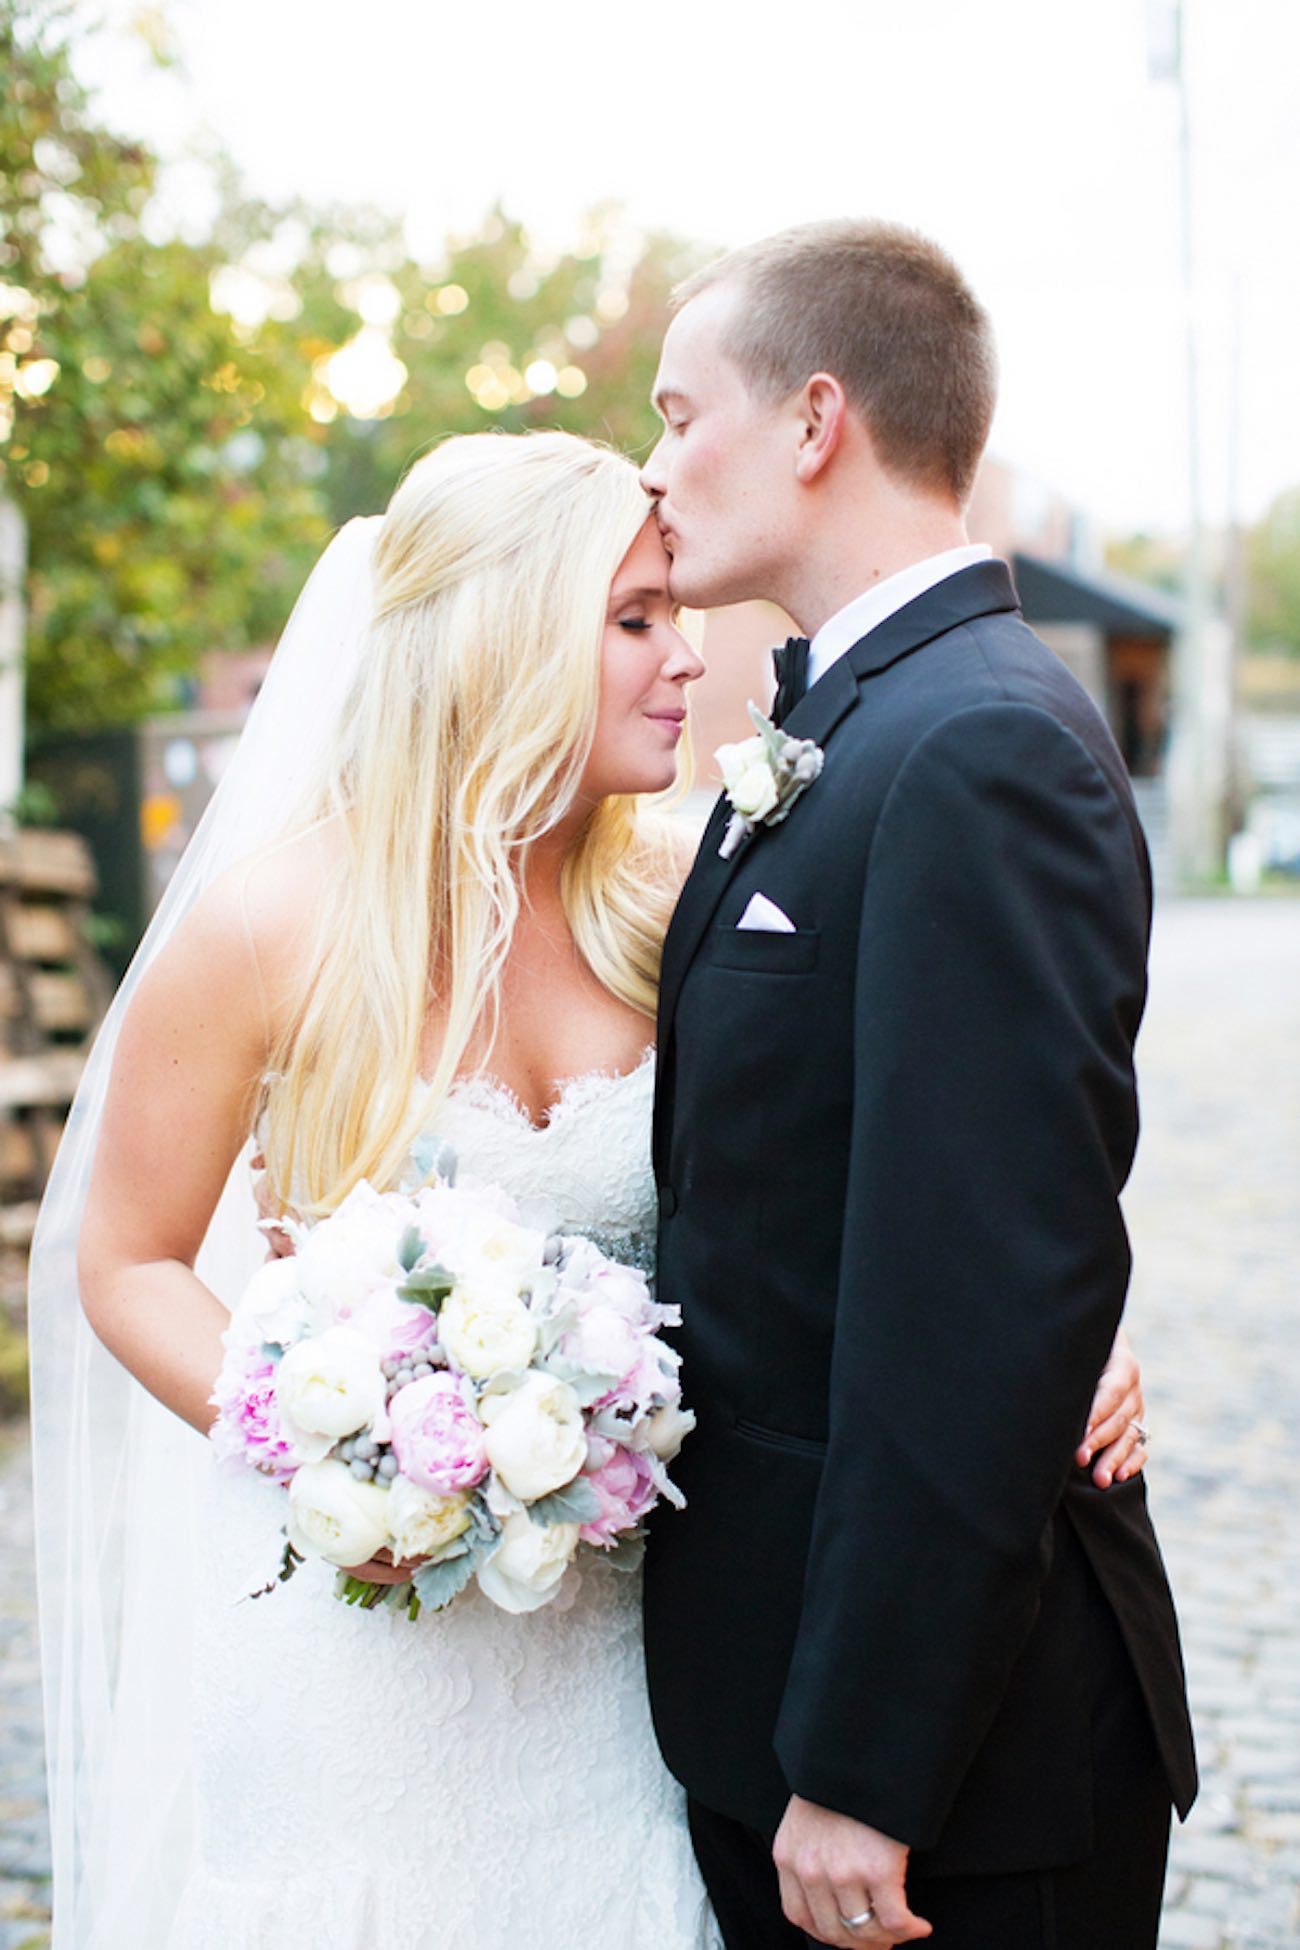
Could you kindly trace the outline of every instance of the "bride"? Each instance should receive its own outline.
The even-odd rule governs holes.
[[[690,850],[653,802],[675,784],[688,687],[702,665],[675,625],[665,552],[631,464],[567,434],[448,439],[414,467],[381,522],[352,523],[326,553],[298,606],[241,745],[96,1047],[37,1233],[32,1294],[41,1580],[59,1950],[297,1950],[418,1950],[519,1941],[554,1950],[596,1933],[631,1950],[690,1950],[718,1942],[688,1843],[681,1795],[657,1756],[641,1674],[638,1582],[592,1558],[541,1613],[504,1614],[473,1590],[419,1623],[336,1604],[331,1567],[309,1562],[288,1585],[249,1603],[275,1557],[283,1494],[267,1481],[217,1473],[205,1443],[227,1312],[261,1256],[250,1163],[260,1145],[272,1201],[307,1217],[330,1212],[360,1178],[391,1185],[420,1137],[446,1139],[473,1175],[549,1201],[559,1223],[650,1269],[656,1213],[648,1147],[659,948]],[[1104,1377],[1094,1447],[1132,1417],[1131,1363]]]

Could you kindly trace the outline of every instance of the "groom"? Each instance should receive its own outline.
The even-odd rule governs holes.
[[[1151,888],[1146,853],[1121,758],[1083,691],[1021,621],[1008,569],[968,542],[963,516],[994,408],[994,354],[987,320],[949,259],[915,234],[882,223],[802,227],[731,255],[689,281],[667,335],[654,397],[666,429],[643,473],[673,559],[672,593],[692,607],[771,598],[813,636],[789,647],[779,700],[788,734],[823,751],[824,768],[779,823],[760,823],[724,858],[725,800],[715,812],[665,944],[656,1135],[662,1297],[683,1307],[682,1348],[699,1425],[677,1464],[689,1509],[657,1530],[647,1569],[647,1652],[656,1724],[668,1762],[689,1790],[693,1837],[730,1950],[895,1944],[929,1935],[945,1950],[1143,1950],[1155,1942],[1172,1802],[1184,1814],[1196,1787],[1176,1624],[1140,1477],[1102,1492],[1071,1460],[1123,1307],[1130,1257],[1118,1202],[1138,1133],[1132,1050],[1143,1006]]]

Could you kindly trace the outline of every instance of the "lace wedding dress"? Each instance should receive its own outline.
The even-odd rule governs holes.
[[[625,1950],[715,1950],[719,1942],[689,1846],[682,1793],[661,1762],[650,1721],[642,1665],[639,1580],[583,1553],[552,1605],[525,1617],[498,1611],[472,1586],[446,1612],[411,1621],[391,1613],[360,1614],[333,1599],[331,1568],[312,1562],[265,1598],[239,1601],[275,1568],[280,1493],[267,1483],[213,1474],[204,1523],[209,1548],[196,1657],[199,1852],[168,1950],[494,1950],[512,1943],[547,1950],[605,1941]],[[436,1133],[456,1148],[462,1172],[504,1185],[515,1197],[549,1199],[561,1226],[593,1235],[607,1252],[649,1266],[656,1204],[648,1150],[654,1061],[649,1051],[636,1070],[568,1081],[546,1124],[537,1128],[503,1086],[484,1079],[456,1086],[440,1111]]]

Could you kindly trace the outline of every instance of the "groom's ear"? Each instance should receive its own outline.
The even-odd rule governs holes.
[[[820,475],[839,448],[844,435],[847,404],[842,383],[829,373],[818,372],[808,380],[796,402],[796,409],[802,422],[796,457],[796,479],[808,485]]]

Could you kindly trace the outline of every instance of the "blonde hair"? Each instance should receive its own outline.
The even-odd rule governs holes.
[[[872,220],[835,220],[793,227],[726,255],[688,278],[672,295],[678,307],[714,285],[735,285],[738,297],[721,346],[756,390],[775,399],[785,399],[817,371],[833,373],[868,426],[880,463],[903,481],[966,506],[987,440],[996,399],[997,367],[991,323],[953,261],[933,242],[905,226]]]
[[[366,652],[322,790],[307,810],[308,821],[334,821],[346,840],[301,1007],[275,1052],[262,1129],[271,1186],[283,1202],[315,1214],[333,1209],[362,1176],[383,1187],[394,1182],[410,1146],[465,1063],[476,1034],[485,1052],[495,1036],[502,973],[520,910],[529,848],[570,810],[592,742],[598,704],[600,647],[611,580],[649,513],[634,467],[614,452],[563,433],[452,437],[416,463],[392,499],[374,551],[375,610]],[[564,908],[578,948],[600,981],[629,1006],[653,1017],[662,940],[673,898],[668,829],[629,796],[598,802],[570,847],[560,879]],[[433,1076],[420,1078],[421,1043],[434,997],[446,1024]]]

